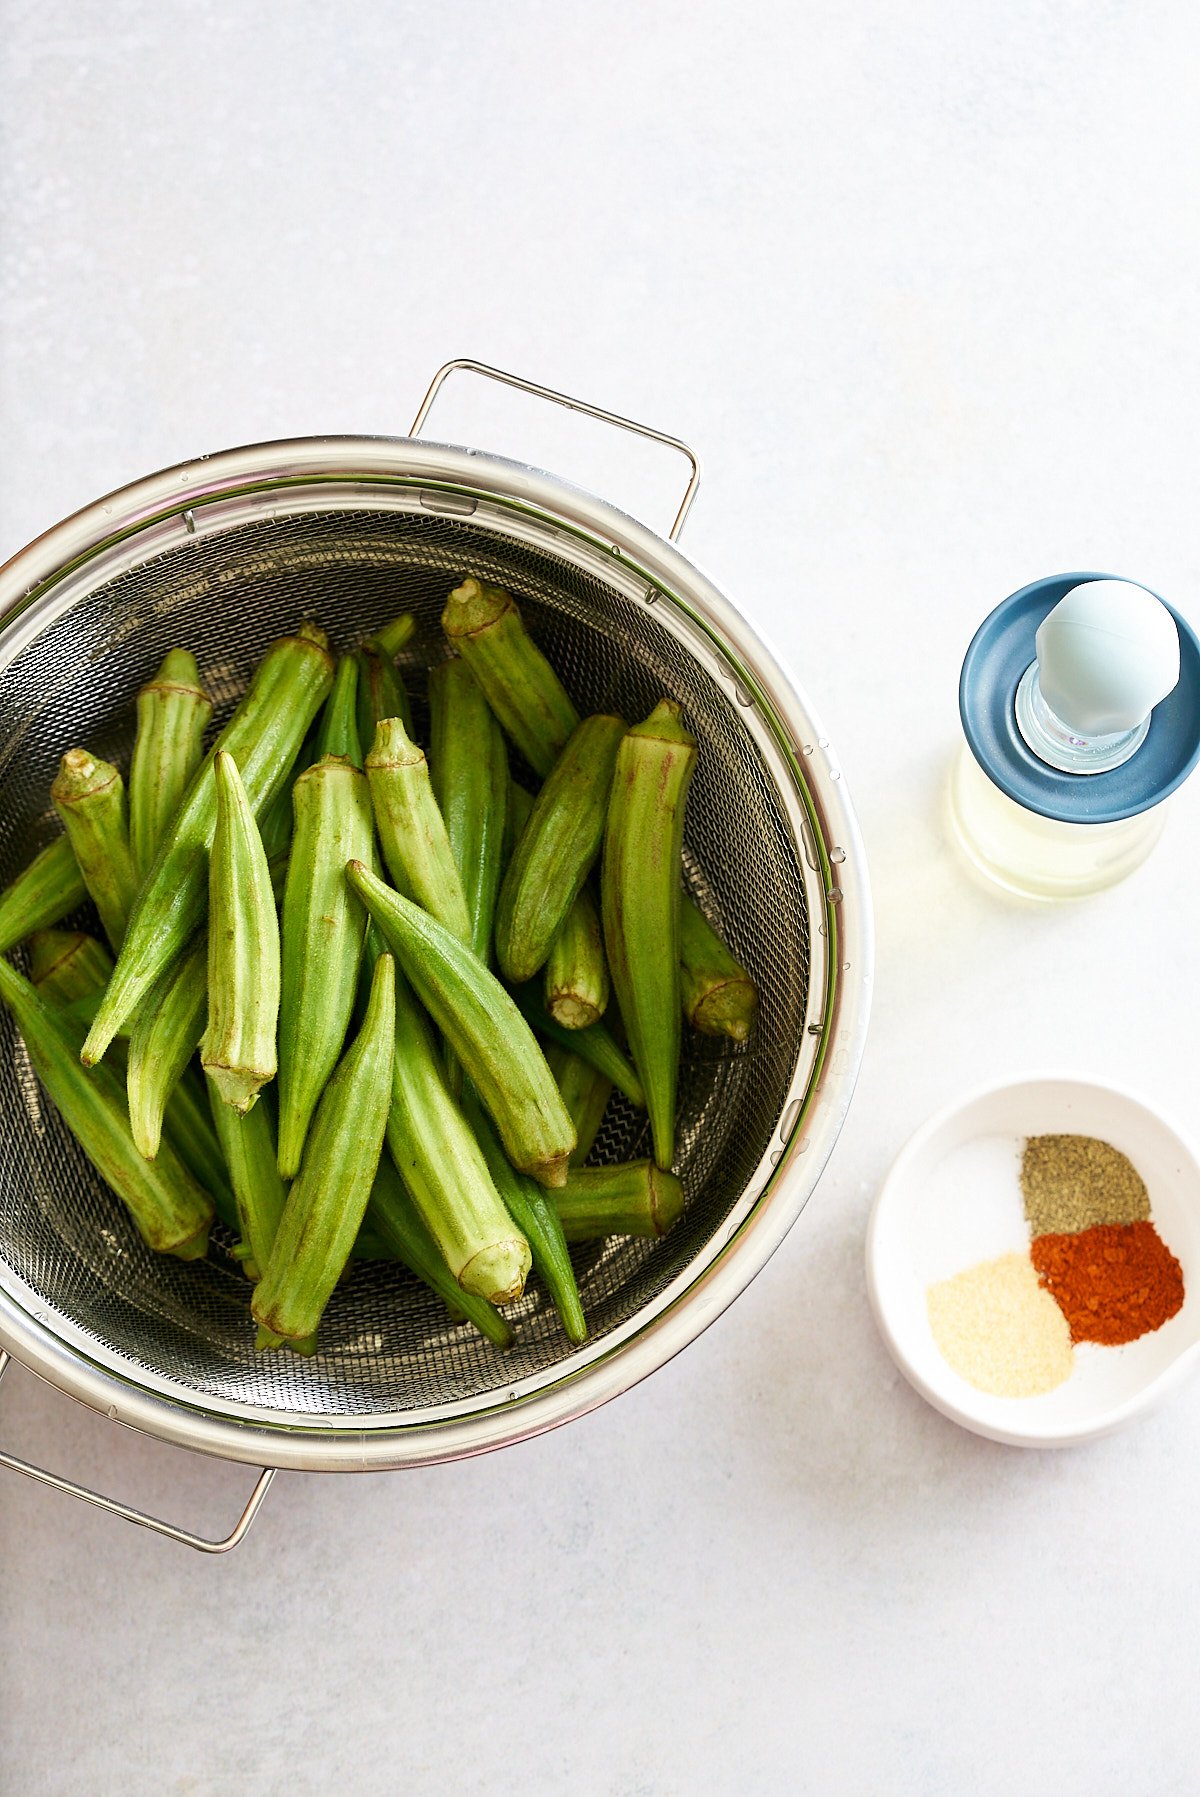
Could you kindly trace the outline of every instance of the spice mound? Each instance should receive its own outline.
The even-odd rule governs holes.
[[[929,1287],[927,1294],[928,1315],[935,1343],[951,1367],[978,1389],[999,1397],[1030,1397],[1050,1391],[1069,1378],[1073,1365],[1070,1331],[1062,1311],[1042,1285],[1027,1255],[1014,1252],[976,1266]]]
[[[1150,1198],[1143,1180],[1125,1154],[1097,1138],[1068,1134],[1046,1134],[1028,1138],[1023,1155],[1020,1178],[1025,1214],[1033,1236],[1080,1232],[1099,1224],[1130,1224],[1150,1219]]]
[[[1030,1254],[1041,1284],[1059,1305],[1069,1328],[1071,1341],[1115,1345],[1127,1343],[1159,1328],[1180,1310],[1185,1295],[1181,1266],[1148,1220],[1122,1225],[1102,1224],[1071,1234],[1045,1234],[1034,1238]]]

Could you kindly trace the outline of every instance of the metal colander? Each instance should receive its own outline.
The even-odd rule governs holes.
[[[699,1331],[755,1273],[803,1205],[839,1127],[861,1051],[870,942],[864,872],[845,792],[814,719],[744,622],[669,544],[600,502],[511,462],[407,439],[313,439],[229,452],[143,481],[60,526],[0,572],[0,881],[6,883],[56,830],[47,795],[61,753],[79,743],[128,766],[138,688],[173,644],[194,648],[222,723],[270,640],[310,616],[344,646],[406,609],[420,626],[401,663],[424,741],[426,668],[446,651],[438,623],[447,590],[468,572],[507,585],[580,709],[643,717],[665,692],[680,701],[701,750],[689,802],[685,875],[689,887],[759,983],[761,1020],[746,1046],[684,1032],[678,1166],[688,1198],[682,1221],[663,1242],[618,1241],[577,1250],[576,1266],[592,1339],[572,1350],[536,1277],[512,1313],[518,1345],[502,1356],[398,1265],[359,1262],[326,1310],[316,1357],[255,1353],[244,1278],[218,1226],[206,1262],[152,1255],[43,1097],[9,1018],[0,1020],[0,1341],[29,1365],[109,1414],[182,1444],[266,1465],[349,1469],[445,1458],[513,1440],[592,1407],[660,1363]],[[649,1153],[646,1118],[616,1096],[597,1143],[596,1157],[615,1162]]]

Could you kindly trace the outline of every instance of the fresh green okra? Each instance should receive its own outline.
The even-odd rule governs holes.
[[[368,780],[348,758],[326,756],[299,776],[293,788],[295,825],[282,913],[282,976],[279,1021],[279,1169],[284,1178],[292,1179],[300,1168],[306,1133],[318,1100],[340,1056],[353,1009],[366,921],[365,909],[345,878],[346,862],[352,859],[374,862],[374,828]]]
[[[529,1246],[498,1195],[482,1152],[458,1102],[451,1093],[430,1030],[402,972],[396,979],[396,1036],[392,1096],[387,1125],[387,1149],[452,1276],[464,1291],[496,1304],[520,1296],[531,1263]]]
[[[584,1164],[599,1132],[613,1088],[613,1081],[581,1056],[556,1041],[547,1045],[547,1059],[554,1073],[565,1103],[576,1129],[577,1145],[569,1163],[572,1167]]]
[[[34,932],[28,939],[31,981],[45,1000],[64,1005],[103,991],[111,974],[114,963],[109,952],[97,939],[85,932],[44,929]]]
[[[357,717],[360,742],[365,755],[374,741],[377,727],[386,718],[399,718],[410,735],[413,728],[409,699],[401,679],[390,658],[372,646],[366,644],[357,654],[358,676]]]
[[[646,1108],[644,1087],[635,1068],[604,1023],[597,1023],[578,1030],[566,1030],[546,1013],[540,982],[533,981],[513,989],[512,996],[525,1018],[537,1034],[578,1054],[603,1074],[638,1108]]]
[[[351,862],[347,874],[419,997],[493,1117],[513,1164],[546,1185],[560,1184],[576,1137],[558,1089],[530,1028],[505,990],[469,947],[435,918],[386,886],[360,862]]]
[[[567,1242],[581,1242],[614,1235],[661,1237],[674,1225],[683,1209],[684,1192],[679,1177],[658,1167],[651,1159],[614,1166],[572,1169],[565,1187],[553,1194]]]
[[[430,776],[464,894],[470,926],[469,942],[482,961],[490,960],[494,914],[505,857],[504,845],[509,787],[507,752],[501,730],[467,664],[455,657],[432,668],[428,677],[431,718]]]
[[[277,1068],[277,1034],[280,1000],[280,934],[267,859],[248,798],[233,755],[219,751],[215,765],[219,813],[210,857],[208,953],[208,1019],[201,1047],[201,1063],[225,1101],[244,1114],[253,1105],[263,1085],[274,1078]]]
[[[314,763],[326,757],[344,758],[357,768],[362,768],[363,750],[357,722],[357,701],[358,673],[356,657],[344,654],[338,661],[332,689],[322,712],[315,747]]]
[[[287,1195],[286,1186],[278,1171],[276,1143],[268,1104],[261,1101],[242,1114],[226,1103],[210,1078],[208,1092],[211,1117],[228,1171],[236,1208],[237,1227],[248,1252],[242,1264],[248,1280],[257,1281],[268,1262]]]
[[[693,1027],[705,1034],[724,1035],[736,1042],[743,1042],[751,1032],[758,1006],[758,991],[748,972],[743,968],[693,901],[685,895],[681,901],[680,926],[681,988],[684,1015]]]
[[[545,1006],[549,1015],[566,1030],[579,1030],[596,1024],[607,1007],[610,985],[599,913],[587,887],[581,889],[553,941],[545,966],[543,985]]]
[[[263,1276],[253,1292],[252,1313],[259,1324],[288,1340],[314,1335],[325,1307],[349,1259],[377,1171],[391,1097],[395,1042],[395,964],[386,953],[376,963],[367,1013],[361,1029],[325,1090],[309,1131],[300,1172],[290,1188]]]
[[[216,1213],[222,1222],[237,1233],[240,1225],[229,1169],[212,1121],[203,1083],[194,1069],[188,1068],[170,1093],[164,1113],[162,1135],[205,1191],[212,1196]]]
[[[120,950],[138,885],[130,849],[125,786],[119,771],[110,763],[96,758],[84,749],[70,749],[62,758],[59,771],[51,787],[51,799],[67,834],[86,887],[97,908],[104,930],[115,952]]]
[[[534,806],[534,798],[525,788],[510,780],[508,805],[503,852],[503,864],[506,869]]]
[[[629,731],[619,748],[606,828],[602,876],[602,909],[606,955],[634,1061],[645,1089],[656,1159],[661,1169],[669,1169],[673,1158],[681,1033],[680,906],[681,859],[685,805],[696,758],[696,742],[683,724],[679,705],[664,699],[646,720]]]
[[[64,834],[49,843],[0,895],[0,952],[6,952],[32,932],[56,925],[84,902],[88,895],[69,837]]]
[[[202,685],[195,657],[186,649],[174,648],[167,653],[153,679],[140,689],[137,699],[137,733],[130,768],[128,792],[130,852],[137,881],[144,878],[202,758],[202,739],[212,714],[212,702]]]
[[[495,932],[498,963],[507,980],[517,984],[529,979],[544,965],[554,941],[599,853],[602,842],[615,763],[627,726],[620,717],[601,714],[589,717],[578,726],[541,789],[506,870],[496,907]]]
[[[577,1345],[587,1339],[587,1326],[577,1285],[555,1199],[535,1181],[518,1172],[510,1165],[499,1139],[475,1091],[468,1083],[464,1093],[464,1110],[486,1162],[494,1184],[508,1212],[529,1243],[533,1263],[555,1305],[568,1338]]]
[[[448,641],[468,663],[502,727],[535,772],[545,780],[580,720],[577,712],[553,668],[531,639],[512,596],[505,589],[468,577],[450,593],[441,619]]]
[[[189,1259],[204,1255],[213,1209],[212,1197],[201,1188],[169,1143],[153,1165],[144,1161],[131,1140],[122,1085],[112,1070],[100,1066],[89,1072],[79,1062],[83,1030],[47,1003],[8,962],[0,958],[0,997],[13,1014],[38,1078],[95,1169],[127,1206],[144,1240],[153,1249]]]
[[[381,720],[365,763],[376,827],[385,863],[397,889],[440,921],[464,943],[471,940],[472,925],[444,820],[434,795],[424,752],[411,741],[398,717]]]
[[[113,960],[102,944],[84,933],[46,930],[35,934],[29,941],[32,982],[39,996],[64,1015],[86,1025],[92,1020],[112,970]],[[227,1168],[209,1116],[203,1091],[189,1069],[181,1069],[171,1077],[171,1089],[155,1132],[154,1151],[163,1132],[189,1171],[213,1198],[218,1216],[236,1230],[239,1225]],[[129,1087],[132,1047],[130,1043],[126,1082]]]
[[[384,625],[366,640],[365,647],[375,650],[391,662],[407,644],[415,633],[416,621],[411,613],[402,613]]]
[[[381,1156],[368,1208],[367,1221],[381,1238],[388,1251],[443,1299],[452,1312],[467,1319],[494,1345],[505,1350],[513,1346],[514,1332],[503,1314],[489,1301],[463,1289],[451,1272],[439,1248],[391,1160],[387,1150]]]
[[[330,689],[333,666],[325,634],[312,624],[301,624],[295,634],[271,645],[241,702],[194,778],[141,888],[106,996],[84,1046],[85,1065],[98,1060],[121,1025],[131,1017],[160,976],[178,957],[205,916],[208,862],[216,825],[217,801],[214,762],[218,749],[234,756],[250,805],[256,814],[265,812],[288,776],[306,732]]]
[[[158,982],[140,1012],[131,1034],[127,1086],[130,1122],[134,1141],[147,1160],[157,1154],[166,1105],[204,1034],[208,1005],[208,931],[200,930],[185,952]]]

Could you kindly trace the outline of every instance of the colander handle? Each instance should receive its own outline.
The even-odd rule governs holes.
[[[472,359],[459,358],[449,361],[437,371],[421,404],[409,434],[414,438],[418,436],[443,385],[451,374],[459,371],[473,373],[667,446],[685,457],[691,468],[689,483],[669,533],[670,541],[677,541],[699,486],[701,471],[697,454],[683,441],[653,428]]]
[[[239,1545],[247,1533],[275,1475],[275,1468],[262,1468],[245,1508],[231,1532],[223,1538],[212,1539],[192,1533],[34,1465],[0,1450],[0,1464],[44,1484],[206,1554],[222,1554]],[[0,1349],[0,1379],[12,1358],[6,1351]]]

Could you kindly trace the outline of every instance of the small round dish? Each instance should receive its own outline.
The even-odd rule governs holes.
[[[1156,1405],[1194,1369],[1200,1356],[1200,1161],[1186,1138],[1145,1101],[1113,1085],[1049,1075],[979,1089],[936,1114],[908,1140],[877,1195],[867,1235],[866,1268],[870,1301],[880,1331],[900,1370],[918,1392],[947,1417],[978,1434],[1015,1446],[1059,1447],[1107,1435]],[[1121,1347],[1078,1345],[1071,1375],[1054,1390],[1035,1397],[997,1397],[974,1387],[945,1361],[931,1333],[926,1294],[930,1285],[1005,1254],[1030,1249],[1018,1179],[1025,1138],[1050,1133],[1093,1135],[1123,1152],[1141,1175],[1149,1193],[1152,1223],[1183,1269],[1184,1301],[1179,1311],[1157,1330]]]

